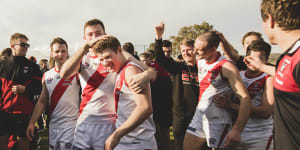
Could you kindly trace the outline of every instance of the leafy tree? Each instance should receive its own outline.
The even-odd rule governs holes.
[[[173,57],[179,55],[180,53],[180,43],[183,39],[188,38],[186,39],[191,39],[195,40],[196,39],[199,34],[200,36],[200,34],[213,29],[213,25],[208,24],[207,22],[203,21],[199,26],[198,24],[192,25],[187,27],[185,26],[181,28],[180,29],[177,35],[178,36],[171,36],[169,40],[172,42],[173,49],[172,53]]]
[[[156,43],[152,42],[148,45],[150,46],[146,49],[149,50],[154,50],[154,46],[155,44]]]

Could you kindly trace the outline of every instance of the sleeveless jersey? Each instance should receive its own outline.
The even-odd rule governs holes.
[[[80,115],[77,122],[85,121],[87,123],[96,124],[108,122],[114,122],[116,115],[114,106],[114,102],[113,93],[115,82],[116,77],[116,73],[111,73],[106,69],[104,67],[100,62],[97,56],[93,57],[87,54],[83,58],[81,64],[79,77],[82,90],[82,98],[80,106]]]
[[[134,99],[133,93],[129,88],[125,80],[125,71],[128,66],[135,66],[140,69],[142,70],[142,68],[136,64],[130,61],[126,64],[123,67],[119,73],[117,77],[114,93],[116,104],[117,115],[116,126],[117,128],[121,126],[128,118],[129,117],[136,106]],[[155,127],[152,115],[149,117],[142,123],[133,130],[123,137],[122,136],[121,142],[127,143],[129,142],[133,142],[143,140],[141,141],[147,140],[152,138],[155,132]]]
[[[261,105],[266,79],[270,76],[265,73],[263,73],[256,77],[251,78],[246,76],[245,71],[241,71],[240,74],[245,86],[246,87],[251,98],[252,104],[253,106],[257,106]],[[259,118],[249,117],[248,121],[245,126],[243,132],[263,132],[267,130],[271,131],[267,136],[273,135],[272,134],[273,124],[273,120],[271,115],[270,117],[266,118]]]
[[[58,71],[54,68],[44,73],[43,80],[49,94],[49,113],[51,118],[50,122],[50,126],[57,127],[67,128],[70,127],[75,127],[77,118],[78,118],[79,112],[79,93],[80,87],[78,81],[78,75],[73,75],[73,76],[66,80],[62,79]]]
[[[198,60],[198,68],[199,90],[199,102],[197,107],[201,112],[205,112],[204,118],[208,120],[211,123],[227,123],[232,124],[230,112],[224,108],[220,108],[215,106],[216,105],[212,102],[214,96],[221,93],[227,94],[231,94],[232,92],[231,86],[227,80],[223,78],[222,73],[222,65],[229,61],[219,54],[217,60],[211,63],[207,63],[205,59]]]

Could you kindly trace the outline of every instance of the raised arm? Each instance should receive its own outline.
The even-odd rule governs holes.
[[[222,69],[222,73],[224,77],[228,80],[233,90],[236,95],[240,100],[240,103],[238,116],[236,121],[232,129],[227,136],[227,137],[225,141],[225,146],[227,146],[240,142],[240,134],[242,131],[249,117],[251,109],[251,101],[247,91],[243,83],[238,70],[231,62],[228,62],[223,65]]]
[[[106,150],[110,150],[114,148],[119,142],[120,138],[122,137],[128,133],[133,130],[144,121],[152,114],[152,108],[150,92],[150,86],[148,83],[148,85],[145,90],[144,90],[140,93],[135,93],[133,90],[134,96],[134,101],[136,105],[135,109],[132,112],[126,121],[118,128],[114,131],[110,137],[106,140],[105,144],[105,148]],[[130,81],[133,76],[141,72],[139,69],[133,66],[126,67],[125,78],[126,81]]]
[[[99,37],[90,41],[85,42],[82,47],[71,56],[64,64],[61,69],[60,74],[63,79],[67,79],[69,78],[78,72],[80,68],[80,64],[82,59],[84,55],[86,55],[96,42],[101,39],[108,37],[108,35],[104,35],[104,36]]]
[[[174,74],[178,73],[182,71],[182,67],[183,63],[176,62],[176,61],[170,58],[167,58],[164,54],[162,48],[162,38],[164,31],[165,27],[164,29],[165,24],[163,23],[158,24],[160,25],[155,26],[155,30],[156,34],[155,44],[154,51],[156,60],[158,64],[168,72],[172,74]]]
[[[43,81],[42,87],[42,91],[38,101],[35,106],[31,119],[29,122],[28,127],[26,133],[28,140],[32,141],[32,138],[34,134],[35,127],[35,123],[40,117],[48,103],[49,99],[49,95],[46,87]]]
[[[220,46],[223,51],[225,55],[229,56],[229,57],[232,61],[237,62],[240,58],[240,57],[237,50],[229,43],[221,32],[216,31],[217,35],[218,34],[220,38]]]
[[[60,74],[63,79],[67,79],[78,72],[80,68],[80,64],[82,59],[84,55],[88,53],[90,47],[86,42],[82,47],[71,56],[64,64],[61,69]]]

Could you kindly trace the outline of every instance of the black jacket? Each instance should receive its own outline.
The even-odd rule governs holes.
[[[25,57],[21,56],[12,56],[0,61],[0,76],[1,80],[0,83],[1,89],[0,93],[1,97],[0,102],[0,111],[5,111],[10,113],[21,114],[31,114],[33,110],[34,106],[33,99],[34,95],[40,95],[42,87],[41,80],[41,73],[39,69],[38,65],[33,63]],[[12,93],[12,89],[13,85],[21,85],[25,86],[25,93],[16,95]]]

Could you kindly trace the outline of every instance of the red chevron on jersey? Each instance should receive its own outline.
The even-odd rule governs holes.
[[[219,62],[213,62],[206,65],[214,64],[213,68],[209,69],[205,68],[202,68],[201,65],[198,64],[198,72],[199,76],[198,78],[200,83],[199,86],[199,100],[200,102],[203,95],[203,94],[212,84],[212,82],[215,82],[217,77],[220,75],[222,76],[222,67],[224,63],[229,62],[227,59],[221,59],[223,60],[219,60]],[[202,73],[206,73],[207,74],[203,77],[200,77],[201,72]]]
[[[55,108],[62,96],[65,92],[67,88],[68,88],[70,83],[71,83],[73,79],[76,75],[76,74],[74,75],[68,79],[67,80],[61,79],[53,91],[54,94],[52,95],[51,96],[49,110],[50,117],[51,116],[53,111],[54,111]]]
[[[261,92],[264,88],[265,83],[266,79],[270,76],[263,73],[260,74],[255,77],[253,77],[251,78],[246,75],[246,73],[244,73],[245,78],[250,79],[254,79],[254,81],[251,81],[250,85],[247,85],[247,83],[244,83],[248,86],[246,86],[249,94],[251,98],[252,99]],[[242,78],[242,73],[241,76]],[[246,82],[245,80],[244,82]]]
[[[82,100],[80,106],[80,115],[87,104],[91,99],[91,98],[94,94],[98,88],[99,86],[103,81],[109,73],[106,69],[105,70],[102,64],[99,64],[98,68],[97,69],[94,73],[89,79],[86,86],[84,88],[82,94]]]

